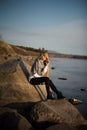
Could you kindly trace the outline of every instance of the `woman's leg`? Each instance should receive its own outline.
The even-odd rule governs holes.
[[[50,91],[50,81],[48,77],[40,77],[36,78],[32,78],[30,81],[30,83],[34,85],[38,85],[44,82],[45,82],[47,94],[47,98],[51,98],[52,100],[52,93]]]
[[[65,98],[61,92],[57,90],[57,89],[51,80],[49,78],[50,83],[50,86],[53,91],[57,94],[57,98]]]

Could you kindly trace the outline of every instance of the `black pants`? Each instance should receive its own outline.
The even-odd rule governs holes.
[[[59,91],[57,89],[51,80],[47,77],[39,77],[37,78],[32,78],[30,81],[30,83],[34,85],[38,85],[44,82],[45,82],[47,93],[48,98],[49,97],[51,92],[50,91],[50,86],[51,88],[57,95],[57,97],[60,96],[62,96],[62,93]]]

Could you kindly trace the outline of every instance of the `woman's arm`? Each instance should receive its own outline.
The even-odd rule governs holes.
[[[44,76],[50,77],[49,76],[49,63],[47,63],[43,69],[42,74]]]
[[[49,66],[45,74],[46,77],[49,77],[50,73],[49,75]]]

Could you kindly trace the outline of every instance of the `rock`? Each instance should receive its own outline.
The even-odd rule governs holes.
[[[34,130],[31,125],[27,120],[28,119],[24,119],[26,118],[24,117],[18,113],[16,112],[18,111],[8,108],[0,108],[0,129],[3,130],[32,130],[30,129]]]
[[[62,124],[59,124],[51,126],[45,130],[77,130],[77,129],[73,127],[66,124],[60,123]]]
[[[85,124],[82,124],[76,127],[78,130],[87,130],[87,121],[85,122],[83,123]]]
[[[16,109],[17,111],[17,112],[26,117],[28,115],[26,114],[30,112],[29,111],[33,108],[31,107],[37,103],[35,102],[18,102],[14,103],[11,103],[4,106],[4,107],[8,107],[12,109]]]
[[[59,100],[50,100],[43,102],[39,102],[33,106],[31,111],[30,111],[29,115],[31,119],[38,128],[39,129],[43,128],[43,129],[53,124],[60,123],[65,123],[72,126],[76,126],[84,122],[85,120],[77,109],[70,103],[65,99],[61,99]]]
[[[59,78],[57,79],[63,80],[67,80],[67,78]]]
[[[51,69],[55,69],[55,67],[51,67]]]
[[[82,101],[78,99],[74,98],[70,99],[69,98],[69,102],[73,104],[73,105],[77,105],[82,103]]]
[[[16,72],[17,64],[18,66],[18,61],[15,59],[11,59],[13,60],[10,60],[2,64],[0,64],[0,73],[5,74],[3,75],[11,74],[15,72]]]
[[[87,90],[83,88],[79,89],[82,91],[86,91]]]
[[[29,73],[31,67],[30,66],[28,63],[22,60],[21,61],[21,65],[20,67],[19,61],[15,58],[16,59],[12,59],[2,64],[0,64],[0,106],[6,105],[6,104],[14,102],[36,101],[40,101],[41,99],[40,95],[33,85],[30,84],[27,77],[26,78],[26,74]],[[46,94],[45,87],[41,85],[41,91]],[[25,71],[26,73],[24,73]],[[22,66],[24,67],[21,67]]]

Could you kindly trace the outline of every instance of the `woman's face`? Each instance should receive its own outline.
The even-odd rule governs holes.
[[[42,60],[45,61],[46,59],[45,55],[42,55]]]
[[[40,60],[45,61],[49,61],[48,54],[49,53],[44,53],[40,56]]]

